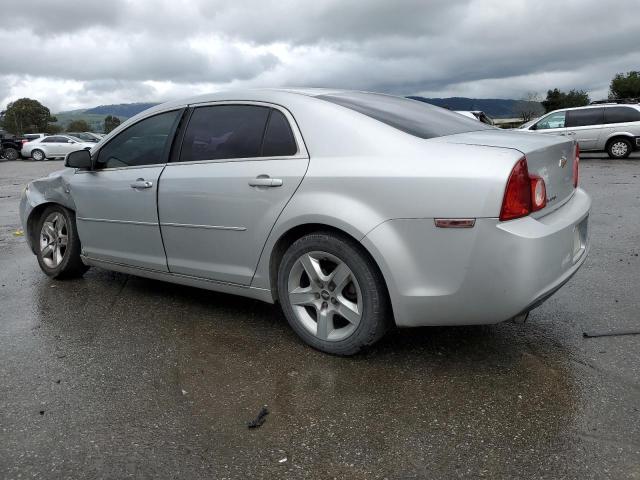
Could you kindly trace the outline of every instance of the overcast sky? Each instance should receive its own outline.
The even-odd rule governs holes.
[[[3,20],[0,24],[0,107],[4,108],[8,102],[25,96],[38,99],[54,112],[112,103],[167,100],[215,90],[267,86],[302,86],[347,88],[438,97],[521,98],[529,91],[545,92],[552,87],[587,89],[593,99],[606,97],[609,82],[614,73],[640,69],[640,25],[637,0],[282,0],[271,2],[264,0],[81,0],[2,0]]]

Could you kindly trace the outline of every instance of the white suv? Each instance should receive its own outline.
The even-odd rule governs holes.
[[[581,151],[607,151],[610,157],[618,159],[628,157],[633,150],[640,148],[640,104],[596,104],[588,106],[553,111],[537,120],[526,124],[520,127],[522,130],[550,134],[569,135],[577,139]]]

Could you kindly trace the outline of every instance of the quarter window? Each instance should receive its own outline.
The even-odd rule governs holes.
[[[100,150],[97,162],[98,168],[109,168],[150,165],[154,164],[165,163],[170,146],[175,123],[179,117],[181,110],[175,110],[144,119],[123,131],[115,137]]]
[[[289,123],[283,113],[278,110],[273,109],[271,113],[266,131],[264,137],[261,156],[269,157],[274,156],[287,156],[294,155],[297,151],[295,140],[292,132]]]
[[[604,123],[604,108],[586,108],[588,109],[571,110],[567,111],[566,127],[578,127],[585,126],[600,125]]]
[[[558,112],[551,114],[539,121],[536,125],[536,130],[542,129],[565,128],[565,111],[561,112]]]
[[[207,160],[260,157],[261,145],[270,109],[266,107],[250,105],[220,105],[216,106],[199,107],[194,110],[185,133],[180,158],[180,162]]]
[[[605,123],[609,124],[612,123],[618,123],[633,122],[640,121],[640,111],[634,108],[628,107],[610,107],[605,109]]]

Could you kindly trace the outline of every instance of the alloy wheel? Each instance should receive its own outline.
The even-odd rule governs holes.
[[[309,333],[324,341],[340,341],[348,337],[356,330],[362,318],[363,300],[359,284],[351,269],[339,258],[326,252],[314,251],[302,254],[292,266],[288,279],[288,297],[296,318]]]
[[[612,144],[611,149],[612,154],[617,157],[622,157],[626,155],[628,150],[628,145],[624,142],[616,142]]]
[[[60,212],[54,212],[47,216],[42,225],[40,237],[40,250],[43,261],[48,268],[55,268],[59,266],[63,259],[68,245],[68,226],[65,218]]]

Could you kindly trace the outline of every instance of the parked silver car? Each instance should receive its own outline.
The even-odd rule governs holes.
[[[74,137],[67,135],[50,135],[52,136],[41,137],[23,144],[21,153],[24,158],[32,158],[37,161],[41,161],[48,158],[65,157],[68,153],[79,150],[92,147],[96,143],[84,142]]]
[[[606,151],[611,158],[627,158],[632,151],[640,147],[640,104],[598,104],[587,106],[553,111],[536,121],[523,125],[520,129],[524,131],[570,136],[578,141],[581,151]]]
[[[302,339],[317,349],[336,354],[352,354],[380,338],[389,326],[487,324],[525,315],[563,285],[579,268],[587,256],[590,198],[578,185],[578,160],[575,140],[505,131],[422,102],[380,94],[325,90],[250,90],[209,95],[158,105],[125,122],[92,149],[68,154],[67,169],[29,184],[21,198],[20,213],[28,241],[44,273],[55,278],[80,275],[92,266],[280,303],[290,325]]]

